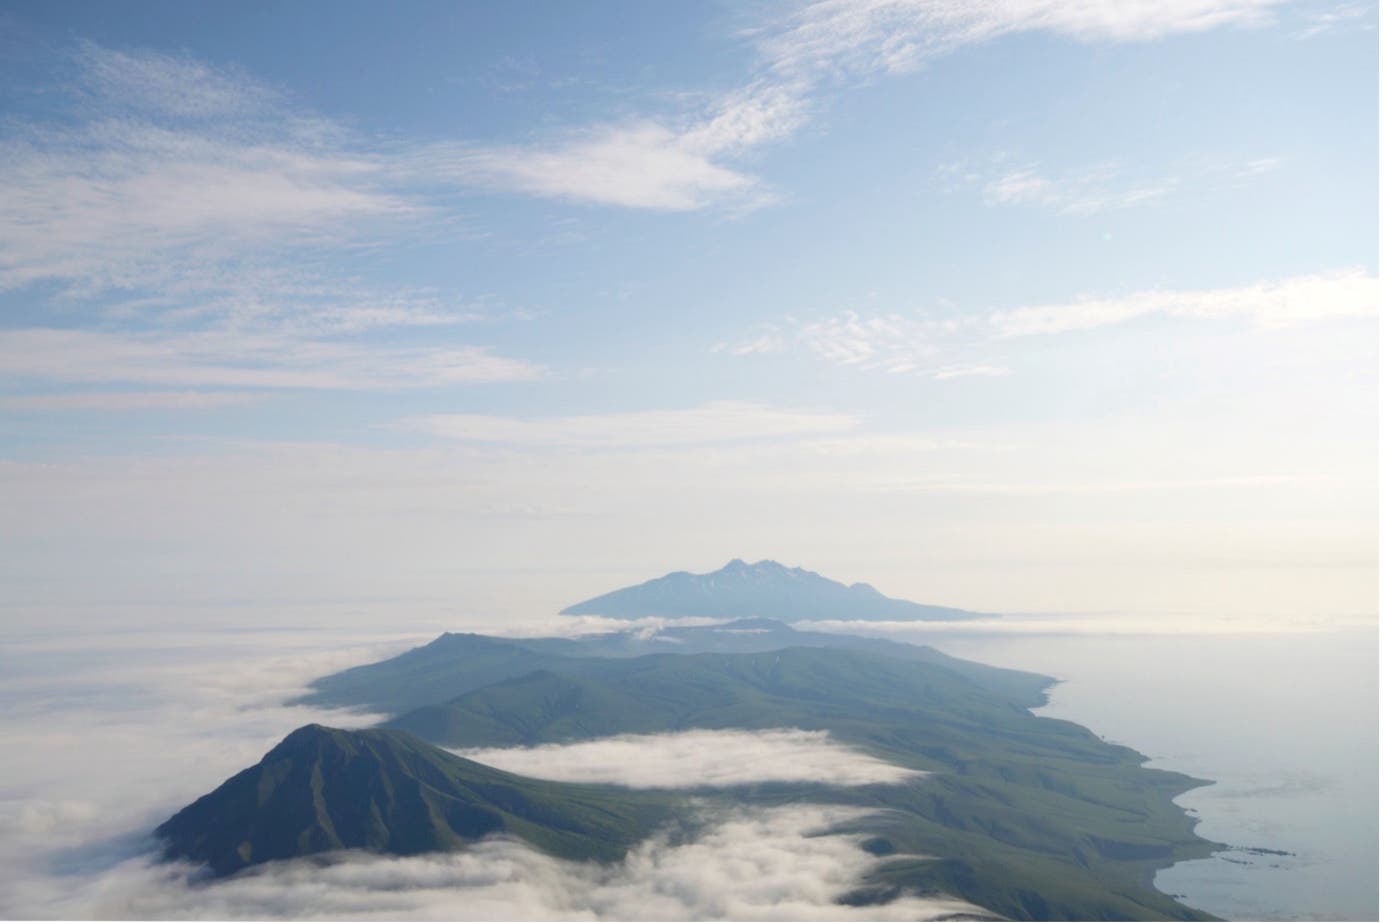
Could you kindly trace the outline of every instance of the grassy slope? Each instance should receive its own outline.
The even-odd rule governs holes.
[[[595,658],[631,658],[669,650],[682,654],[766,652],[804,646],[859,650],[888,657],[947,668],[1012,701],[1031,707],[1042,703],[1051,678],[1035,674],[992,667],[951,657],[929,647],[871,638],[797,630],[774,620],[754,619],[719,626],[670,628],[651,638],[634,632],[617,632],[577,638],[502,639],[473,634],[445,634],[426,645],[384,661],[352,668],[314,681],[311,692],[297,701],[305,705],[358,708],[393,714],[444,701],[490,684],[540,670],[567,672],[583,668],[573,660]]]
[[[394,714],[424,705],[445,701],[469,690],[535,670],[570,666],[573,658],[529,649],[510,641],[473,634],[446,633],[426,645],[381,662],[359,666],[314,680],[311,692],[290,703],[330,707],[349,707]]]
[[[806,648],[762,654],[657,655],[620,661],[594,660],[569,662],[565,672],[545,671],[476,689],[442,706],[422,708],[391,723],[450,746],[517,745],[686,728],[758,728],[788,726],[822,730],[895,763],[938,773],[916,784],[843,789],[762,786],[740,796],[769,801],[807,798],[877,807],[891,812],[868,826],[899,852],[944,857],[945,861],[888,866],[875,885],[936,888],[1013,917],[1145,918],[1198,916],[1150,887],[1152,871],[1177,859],[1207,855],[1208,844],[1192,835],[1192,823],[1169,799],[1197,783],[1186,776],[1142,768],[1139,753],[1103,742],[1077,724],[1032,716],[1023,705],[943,667],[900,661],[859,652]]]
[[[256,863],[351,848],[405,855],[455,848],[480,837],[501,832],[515,835],[554,855],[575,859],[614,860],[672,815],[676,799],[668,794],[642,794],[612,787],[555,783],[519,777],[444,752],[404,732],[388,730],[345,731],[312,725],[294,731],[253,767],[242,771],[165,822],[156,832],[166,842],[166,856],[207,863],[215,874],[226,875]]]

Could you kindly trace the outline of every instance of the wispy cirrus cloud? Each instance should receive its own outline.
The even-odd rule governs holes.
[[[433,177],[462,185],[593,204],[675,211],[698,209],[727,197],[745,193],[756,184],[750,177],[713,161],[706,152],[689,143],[687,135],[653,122],[646,121],[574,132],[541,147],[461,145],[436,146],[421,160]]]
[[[0,141],[7,168],[0,180],[0,292],[49,287],[48,305],[62,305],[61,324],[16,326],[0,332],[0,378],[30,384],[82,382],[190,387],[372,389],[530,380],[544,374],[538,366],[459,339],[452,329],[516,316],[486,299],[420,287],[383,286],[324,268],[333,258],[399,232],[416,233],[435,226],[436,208],[416,194],[397,157],[296,106],[282,93],[245,75],[186,57],[78,43],[68,56],[67,119],[39,123],[9,122]],[[112,397],[110,407],[195,406],[197,397],[146,399]],[[30,409],[66,407],[60,397],[32,399]],[[225,401],[224,395],[206,394],[203,407]],[[426,339],[408,332],[434,331]]]
[[[71,56],[71,121],[10,125],[0,145],[7,168],[0,181],[0,291],[47,280],[89,291],[136,288],[180,280],[248,252],[291,241],[295,249],[356,241],[364,231],[421,214],[423,207],[385,184],[380,157],[346,147],[329,122],[299,113],[275,91],[242,75],[150,51],[118,51],[82,41]]]
[[[1004,345],[1027,337],[1095,329],[1153,316],[1193,320],[1243,320],[1268,329],[1335,319],[1372,316],[1379,311],[1379,279],[1361,267],[1350,267],[1233,287],[1182,290],[1164,289],[1143,291],[1107,298],[1085,297],[1057,303],[1023,306],[965,315],[930,316],[922,312],[865,314],[851,309],[819,320],[791,318],[757,327],[741,342],[726,341],[715,344],[711,350],[736,356],[771,354],[793,350],[839,365],[896,374],[923,374],[937,379],[1008,374],[1009,368],[991,357]]]
[[[860,424],[854,415],[808,410],[778,408],[754,402],[718,401],[689,408],[526,419],[481,415],[453,414],[418,416],[399,421],[400,426],[460,441],[528,446],[647,447],[690,445],[737,441],[826,435],[850,431]]]
[[[1323,9],[1318,9],[1309,13],[1306,23],[1297,34],[1301,38],[1309,38],[1319,35],[1357,26],[1363,23],[1368,25],[1372,8],[1372,4],[1356,2],[1343,2],[1329,5]]]
[[[367,390],[536,380],[544,374],[543,368],[525,361],[497,355],[485,347],[390,346],[283,334],[213,330],[191,333],[166,331],[131,333],[44,328],[0,329],[0,378],[27,381],[130,383],[185,387],[228,387]]]
[[[758,147],[790,137],[810,120],[817,95],[842,77],[867,78],[914,70],[927,58],[1017,32],[1045,32],[1084,42],[1135,42],[1226,26],[1266,25],[1280,0],[1125,0],[1115,3],[1026,2],[1022,0],[977,4],[943,0],[822,0],[801,6],[746,33],[755,46],[759,64],[743,85],[695,109],[587,126],[525,144],[438,146],[425,157],[434,175],[464,185],[595,204],[658,210],[690,210],[771,200],[762,180],[744,171],[736,159]]]
[[[935,173],[939,186],[947,191],[976,190],[985,206],[1041,208],[1063,215],[1082,217],[1141,206],[1155,205],[1181,193],[1245,185],[1279,169],[1284,159],[1270,156],[1210,163],[1186,164],[1158,171],[1136,170],[1116,162],[1097,163],[1058,171],[1045,170],[1039,163],[1016,164],[1008,156],[997,156],[989,163],[952,162],[939,165]]]
[[[1032,168],[1008,173],[986,184],[983,191],[983,199],[987,205],[1035,205],[1053,208],[1064,214],[1087,215],[1109,210],[1126,208],[1162,199],[1178,186],[1176,178],[1121,182],[1110,175],[1111,171],[1102,170],[1080,175],[1070,175],[1057,179],[1045,177]]]
[[[737,165],[738,158],[766,144],[789,138],[810,120],[819,92],[843,76],[870,77],[913,69],[928,57],[1017,32],[1045,32],[1084,42],[1146,41],[1229,25],[1261,25],[1270,21],[1277,0],[1188,0],[1102,4],[1003,2],[979,6],[946,0],[876,0],[862,4],[823,0],[805,4],[746,33],[759,61],[742,85],[687,108],[570,127],[537,141],[494,143],[455,139],[402,148],[354,142],[342,127],[296,109],[285,95],[244,75],[189,58],[80,44],[74,56],[76,91],[98,114],[76,131],[31,131],[4,144],[11,180],[0,187],[16,218],[0,224],[0,287],[81,275],[92,284],[121,285],[166,266],[173,251],[194,249],[203,260],[230,243],[247,244],[285,232],[329,237],[338,244],[378,222],[414,218],[429,210],[410,191],[419,184],[439,184],[631,208],[682,211],[772,199],[763,182]]]
[[[713,345],[712,351],[736,356],[759,355],[798,351],[832,364],[898,375],[920,375],[941,380],[973,376],[992,377],[1010,374],[1007,366],[968,355],[961,347],[967,322],[956,318],[932,318],[919,314],[908,315],[897,312],[870,314],[850,309],[835,315],[812,320],[793,318],[763,324],[743,342],[725,341]]]
[[[0,410],[37,411],[109,411],[162,409],[201,409],[249,403],[261,396],[250,392],[216,391],[112,391],[96,392],[28,395],[0,398]]]
[[[283,104],[283,96],[271,88],[247,76],[231,70],[218,70],[187,55],[178,56],[149,51],[133,52],[104,47],[88,40],[80,40],[74,58],[80,73],[80,86],[83,93],[100,101],[103,108],[115,107],[197,120],[262,114]]]
[[[1379,279],[1362,268],[1354,267],[1235,287],[1192,290],[1150,290],[1114,298],[1088,298],[1062,303],[1027,306],[992,313],[986,321],[993,334],[1004,338],[1059,333],[1100,327],[1153,315],[1193,319],[1245,319],[1260,325],[1274,328],[1327,319],[1370,316],[1379,310]]]
[[[799,8],[783,29],[769,32],[762,39],[763,52],[775,72],[792,74],[820,72],[886,73],[913,70],[929,57],[1020,32],[1047,32],[1083,42],[1110,43],[1148,41],[1225,26],[1260,26],[1271,22],[1274,9],[1284,0],[1119,0],[1115,2],[1066,2],[1062,0],[998,0],[982,4],[957,0],[819,0]]]
[[[759,146],[789,137],[807,120],[808,101],[797,86],[761,79],[706,103],[699,109],[667,117],[647,116],[571,129],[535,143],[490,145],[471,143],[432,144],[409,155],[407,168],[456,185],[592,204],[667,211],[691,211],[715,205],[743,205],[766,201],[771,197],[758,179],[731,165],[735,158]]]
[[[182,277],[289,237],[297,244],[343,242],[343,232],[356,230],[359,222],[398,217],[413,210],[400,198],[360,182],[364,164],[336,155],[174,133],[160,127],[123,120],[92,125],[78,138],[67,132],[3,141],[0,154],[9,166],[0,182],[0,197],[7,205],[0,213],[0,289],[12,289],[36,282],[56,281],[90,291],[146,287]]]

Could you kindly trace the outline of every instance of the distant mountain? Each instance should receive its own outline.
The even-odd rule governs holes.
[[[216,875],[227,875],[254,864],[342,849],[359,849],[401,855],[453,849],[492,833],[510,833],[551,854],[574,859],[614,860],[672,814],[672,797],[597,786],[547,782],[515,776],[444,752],[398,730],[345,731],[310,724],[291,733],[261,760],[173,816],[155,831],[165,842],[165,856],[207,864]]]
[[[848,586],[800,568],[790,568],[768,559],[750,564],[736,558],[716,572],[705,574],[677,572],[634,586],[611,592],[561,610],[563,615],[596,615],[631,619],[649,616],[735,618],[766,617],[789,622],[804,620],[956,620],[976,617],[980,614],[953,608],[925,605],[887,597],[866,583],[858,583]]]
[[[1037,707],[1045,701],[1044,691],[1055,680],[1027,672],[1003,669],[955,658],[927,646],[845,634],[804,631],[771,619],[757,618],[707,626],[673,626],[654,633],[630,630],[567,638],[501,638],[465,633],[446,633],[424,645],[387,660],[352,668],[314,680],[311,691],[295,703],[329,707],[349,707],[397,715],[418,707],[446,702],[480,687],[538,671],[572,674],[590,669],[580,661],[592,658],[626,659],[654,653],[754,653],[801,647],[859,650],[896,659],[942,667],[1024,707]]]

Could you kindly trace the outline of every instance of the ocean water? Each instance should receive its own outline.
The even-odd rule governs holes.
[[[1316,624],[1304,628],[1158,633],[929,632],[889,633],[894,638],[927,642],[958,657],[1050,674],[1062,680],[1040,713],[1076,721],[1112,741],[1130,746],[1149,756],[1151,765],[1214,781],[1176,799],[1199,818],[1198,833],[1232,847],[1208,859],[1181,863],[1158,874],[1155,885],[1187,903],[1228,920],[1379,920],[1378,632],[1373,625],[1332,629]]]

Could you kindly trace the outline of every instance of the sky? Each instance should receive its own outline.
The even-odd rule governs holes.
[[[767,557],[922,602],[993,611],[1335,617],[1373,615],[1377,604],[1378,130],[1376,6],[1335,0],[1036,0],[663,4],[73,3],[0,3],[0,600],[12,614],[72,611],[109,623],[131,607],[230,607],[250,621],[290,606],[380,605],[531,616],[664,572]]]

